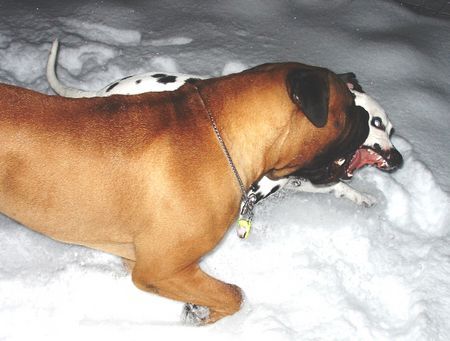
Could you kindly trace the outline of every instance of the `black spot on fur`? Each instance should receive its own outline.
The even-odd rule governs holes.
[[[106,92],[109,92],[119,84],[119,82],[116,82],[114,83],[107,88]]]
[[[159,78],[157,82],[164,84],[171,83],[175,82],[177,77],[175,76],[168,76],[160,78]]]
[[[256,182],[252,184],[250,188],[252,190],[250,191],[256,192],[258,191],[260,187],[258,183],[259,182]]]
[[[280,185],[276,185],[276,186],[272,188],[272,190],[264,197],[267,197],[274,193],[280,189]]]
[[[250,190],[255,193],[256,197],[256,199],[255,204],[259,202],[260,200],[264,199],[264,198],[261,193],[261,192],[257,191],[261,188],[260,187],[257,181],[251,185]]]
[[[160,73],[162,74],[153,74],[152,77],[155,78],[160,78],[167,77],[167,75],[165,74]]]
[[[137,84],[140,84],[142,81],[140,78],[138,81],[137,79],[135,83]]]
[[[266,197],[264,196],[259,192],[257,192],[256,195],[256,200],[254,204],[258,203],[260,201]]]

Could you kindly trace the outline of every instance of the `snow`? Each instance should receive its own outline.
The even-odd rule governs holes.
[[[109,26],[97,23],[89,23],[83,20],[75,19],[62,19],[61,24],[65,27],[69,34],[72,33],[80,35],[87,39],[96,41],[100,40],[103,44],[118,45],[136,45],[140,43],[141,39],[141,33],[137,31],[133,30],[116,29]]]
[[[78,340],[83,337],[116,340],[160,337],[205,340],[245,340],[253,338],[264,340],[449,340],[450,336],[450,211],[448,167],[450,163],[448,110],[450,103],[450,22],[416,15],[393,2],[364,0],[312,1],[267,0],[198,2],[193,0],[162,2],[142,0],[119,2],[1,0],[0,9],[0,81],[51,93],[44,75],[48,51],[54,38],[60,38],[59,76],[65,83],[86,89],[99,89],[111,81],[131,74],[156,70],[215,76],[238,71],[264,62],[293,60],[328,67],[338,72],[354,71],[366,91],[380,102],[388,113],[397,131],[394,142],[405,158],[405,165],[399,172],[388,174],[372,169],[362,169],[352,181],[355,187],[375,196],[378,202],[374,208],[364,208],[328,195],[299,194],[283,191],[257,207],[253,232],[247,241],[238,240],[232,228],[222,242],[201,264],[211,275],[241,286],[247,298],[240,312],[213,325],[199,328],[185,326],[179,320],[182,304],[136,290],[118,258],[85,248],[61,244],[22,227],[4,216],[0,217],[0,340]]]

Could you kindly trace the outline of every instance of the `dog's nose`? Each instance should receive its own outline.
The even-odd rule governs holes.
[[[398,150],[394,148],[392,148],[387,155],[386,159],[392,171],[402,167],[403,165],[403,158],[399,151]]]

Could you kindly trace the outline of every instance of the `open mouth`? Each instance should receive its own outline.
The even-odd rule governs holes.
[[[380,152],[376,151],[370,147],[366,146],[362,146],[356,150],[356,152],[350,157],[344,158],[334,161],[337,167],[344,168],[346,172],[341,172],[341,179],[350,179],[355,171],[365,166],[374,166],[379,169],[385,171],[392,171],[398,168],[401,164],[392,164],[389,159],[390,154],[386,154],[380,150]]]
[[[290,177],[307,179],[316,185],[335,183],[341,180],[350,180],[355,171],[366,166],[374,166],[382,171],[391,172],[401,167],[403,163],[403,157],[394,147],[387,150],[383,150],[377,145],[374,147],[362,145],[354,153],[350,153],[321,167],[315,168],[306,168],[300,169],[291,174]]]

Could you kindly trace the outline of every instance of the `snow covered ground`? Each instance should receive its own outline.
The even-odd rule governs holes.
[[[361,170],[353,181],[354,186],[375,196],[379,203],[373,208],[357,207],[352,203],[326,195],[298,194],[285,191],[257,207],[254,231],[247,241],[237,240],[233,228],[218,248],[203,261],[202,267],[215,276],[241,286],[247,295],[242,311],[211,326],[199,328],[185,326],[179,322],[182,304],[142,292],[133,286],[119,259],[93,250],[58,243],[24,228],[5,217],[0,217],[0,340],[77,340],[81,339],[138,340],[160,337],[205,340],[248,340],[253,337],[266,340],[450,340],[450,180],[448,175],[450,130],[448,111],[450,106],[450,22],[419,16],[390,1],[350,0],[324,1],[290,0],[207,1],[104,1],[2,0],[0,4],[0,81],[51,93],[43,73],[51,41],[58,36],[62,44],[59,74],[63,82],[87,89],[97,89],[118,78],[134,73],[157,70],[209,75],[221,75],[265,62],[294,60],[328,67],[337,72],[355,71],[364,88],[385,107],[396,128],[395,144],[405,157],[405,166],[395,174],[387,174],[371,169]]]

